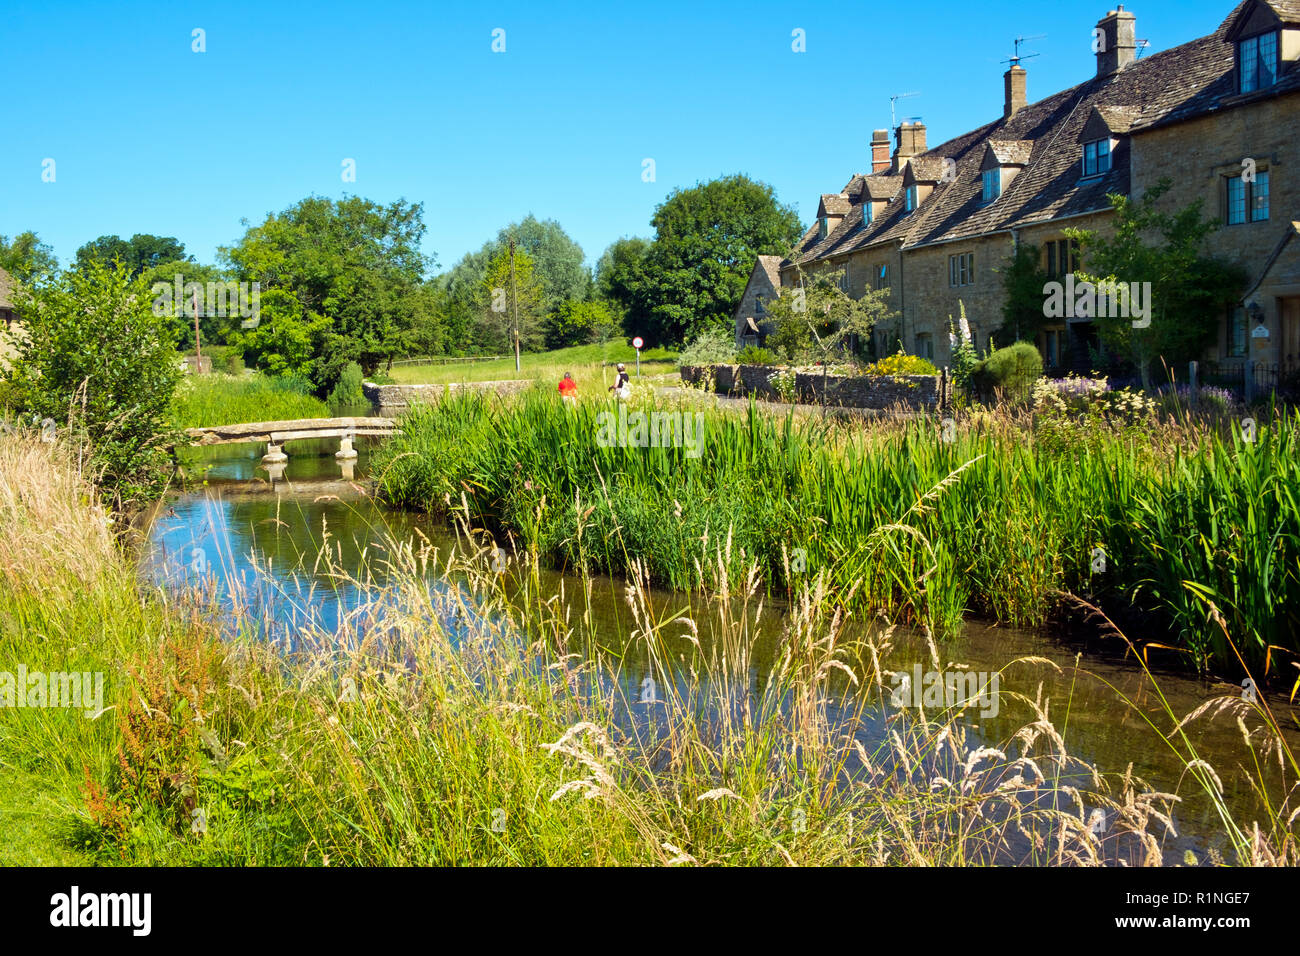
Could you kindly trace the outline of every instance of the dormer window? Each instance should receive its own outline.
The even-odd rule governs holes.
[[[1083,177],[1086,178],[1101,175],[1110,171],[1111,167],[1110,139],[1102,139],[1083,144]]]
[[[818,220],[818,229],[819,239],[825,239],[828,235],[829,230],[828,219],[827,217],[820,217]]]
[[[872,205],[870,201],[862,203],[862,223],[864,227],[869,225],[873,222]]]
[[[1245,93],[1270,87],[1275,83],[1278,75],[1278,34],[1274,31],[1239,41],[1237,47],[1239,91]]]
[[[911,185],[905,191],[905,211],[909,213],[915,210],[917,205],[917,194],[916,185]]]
[[[1001,189],[1001,169],[994,168],[983,171],[982,176],[982,201],[988,204],[999,197]]]

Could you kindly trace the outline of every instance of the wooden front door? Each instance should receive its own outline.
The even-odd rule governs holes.
[[[1286,364],[1300,362],[1300,297],[1280,298],[1281,338],[1279,345],[1279,362]]]

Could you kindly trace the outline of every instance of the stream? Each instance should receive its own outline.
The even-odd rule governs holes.
[[[271,481],[261,463],[262,446],[233,445],[195,451],[186,466],[191,485],[160,503],[151,516],[140,566],[145,584],[171,590],[207,580],[223,591],[252,594],[267,625],[268,638],[291,633],[305,625],[334,632],[342,616],[367,601],[366,588],[321,572],[316,563],[322,544],[328,542],[340,567],[355,570],[367,556],[372,569],[383,561],[383,541],[422,535],[442,550],[456,542],[447,526],[426,516],[384,509],[369,498],[364,481],[370,446],[359,440],[357,461],[351,466],[335,461],[336,440],[293,442],[283,475]],[[974,672],[997,672],[1014,659],[1032,655],[1050,660],[1059,667],[1016,664],[1001,674],[1001,689],[1035,698],[1039,684],[1070,752],[1106,773],[1121,774],[1127,766],[1157,789],[1182,796],[1173,813],[1177,834],[1162,839],[1166,862],[1179,862],[1189,848],[1201,858],[1212,849],[1231,861],[1232,852],[1213,804],[1148,721],[1167,734],[1172,728],[1160,695],[1179,717],[1234,689],[1177,672],[1159,672],[1160,694],[1132,658],[1124,660],[1119,639],[1069,637],[1049,631],[1026,631],[971,621],[960,636],[940,647],[944,661],[963,662]],[[1225,801],[1241,825],[1260,817],[1248,755],[1234,718],[1226,716],[1194,720],[1186,731],[1201,757],[1214,767],[1223,783]],[[608,634],[611,647],[624,643],[618,679],[632,701],[646,678],[649,663],[625,639],[634,626],[621,579],[597,578],[592,587],[591,607],[598,635]],[[985,718],[970,707],[971,744],[1005,744],[1031,717],[1027,706],[1017,703]],[[750,675],[759,682],[779,651],[786,606],[776,599],[764,604]],[[921,635],[898,633],[888,665],[895,670],[928,669],[929,652]],[[552,571],[543,575],[544,593],[563,592],[581,614],[582,579]],[[1300,748],[1296,710],[1279,694],[1269,699],[1293,749]],[[885,722],[878,706],[859,731],[868,749],[879,745]],[[691,604],[686,596],[654,591],[655,607],[675,609]],[[710,634],[701,620],[700,642],[708,649]],[[846,694],[845,680],[831,685]]]

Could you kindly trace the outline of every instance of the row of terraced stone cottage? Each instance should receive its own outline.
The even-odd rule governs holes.
[[[1033,103],[1027,101],[1027,71],[1015,62],[1005,75],[1005,104],[1002,118],[930,149],[922,122],[903,122],[896,129],[892,157],[887,130],[876,130],[871,145],[871,173],[854,175],[840,192],[821,196],[817,220],[797,249],[805,268],[843,270],[842,286],[855,298],[872,288],[887,289],[896,321],[875,331],[877,356],[902,349],[945,365],[950,359],[949,322],[963,303],[978,351],[1003,324],[1003,267],[1021,242],[1040,248],[1042,270],[1056,278],[1079,266],[1077,247],[1064,237],[1065,228],[1104,229],[1111,218],[1110,192],[1135,197],[1165,176],[1174,182],[1161,208],[1180,209],[1201,198],[1204,214],[1224,224],[1209,237],[1210,254],[1239,262],[1250,276],[1239,303],[1224,313],[1216,339],[1203,358],[1225,363],[1300,363],[1300,166],[1300,0],[1245,0],[1213,34],[1168,50],[1139,56],[1135,15],[1120,6],[1098,22],[1096,75],[1086,82]],[[737,345],[760,344],[771,330],[761,303],[798,279],[795,264],[776,256],[759,257],[735,316]],[[1036,340],[1048,370],[1088,372],[1098,336],[1089,319],[1042,326]],[[1255,175],[1242,178],[1244,157],[1254,160]]]

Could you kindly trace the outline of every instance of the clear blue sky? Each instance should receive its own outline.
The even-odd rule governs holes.
[[[1081,81],[1095,72],[1090,30],[1108,8],[1105,0],[982,3],[958,0],[895,4],[650,2],[640,3],[396,3],[320,0],[314,3],[61,3],[0,1],[0,52],[9,91],[0,118],[0,235],[34,229],[66,264],[79,245],[102,234],[174,234],[203,262],[242,234],[244,217],[254,223],[310,194],[424,202],[426,247],[443,269],[525,214],[557,219],[594,261],[620,235],[649,235],[652,210],[672,189],[738,171],[767,182],[809,222],[820,197],[868,168],[871,130],[890,126],[890,95],[919,91],[898,104],[898,118],[922,116],[933,144],[1001,116],[1004,63],[1016,35],[1047,34],[1025,45],[1031,101]],[[1231,0],[1140,0],[1126,4],[1153,52],[1213,31],[1235,6]],[[346,157],[356,161],[356,183],[345,185],[340,176]],[[206,30],[206,54],[190,51],[195,27]],[[506,30],[506,52],[491,52],[493,28]],[[642,159],[655,159],[657,180],[642,182]],[[793,29],[806,33],[806,53],[791,52]],[[54,184],[40,180],[45,158],[56,160]]]

